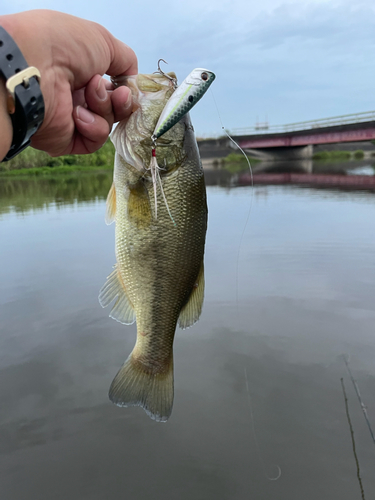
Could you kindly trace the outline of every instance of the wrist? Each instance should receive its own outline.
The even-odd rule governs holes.
[[[2,136],[2,140],[0,142],[0,162],[6,155],[11,147],[13,134],[13,129],[11,119],[9,114],[8,109],[7,101],[8,97],[4,79],[0,77],[0,97],[1,101],[0,122],[0,128]],[[0,26],[3,26],[6,31],[13,37],[12,32],[12,23],[9,18],[14,16],[0,16]]]
[[[13,38],[5,28],[0,25],[0,74],[5,84],[2,89],[3,93],[3,110],[4,108],[4,97],[7,98],[7,107],[12,126],[12,139],[10,148],[6,153],[5,162],[20,152],[30,144],[30,139],[38,129],[43,121],[44,115],[44,102],[39,83],[40,81],[40,73],[38,69],[29,65],[24,56],[20,48]],[[3,136],[1,143],[5,147],[6,145]]]
[[[28,65],[36,67],[39,71],[41,75],[41,88],[47,108],[47,101],[54,101],[48,95],[48,80],[52,81],[51,77],[52,69],[52,43],[50,39],[50,31],[54,21],[51,17],[54,11],[42,10],[33,10],[14,14],[4,15],[0,15],[0,24],[8,33],[13,39],[22,53]]]
[[[0,129],[1,133],[0,148],[0,161],[5,157],[11,146],[13,133],[13,129],[9,113],[7,107],[7,94],[5,86],[5,83],[1,77],[0,80]]]

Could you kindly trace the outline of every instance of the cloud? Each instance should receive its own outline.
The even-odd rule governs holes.
[[[285,4],[278,7],[270,14],[260,14],[257,18],[256,28],[252,30],[247,39],[247,43],[255,44],[264,49],[269,49],[289,42],[298,43],[307,43],[312,42],[321,44],[326,48],[338,48],[338,42],[342,48],[357,45],[359,41],[367,41],[374,45],[375,9],[373,5],[347,5],[344,1],[339,4],[307,4],[290,5]]]
[[[267,114],[272,123],[285,123],[373,109],[373,70],[372,63],[375,40],[375,7],[372,0],[364,0],[354,3],[348,0],[314,0],[299,2],[292,0],[264,0],[258,3],[245,0],[191,0],[190,4],[161,0],[156,3],[149,0],[139,3],[124,4],[122,0],[114,0],[105,10],[100,2],[93,2],[88,11],[84,1],[36,0],[34,7],[45,6],[97,21],[105,26],[116,36],[133,47],[138,55],[140,72],[151,72],[156,70],[158,58],[163,58],[169,62],[168,69],[176,71],[180,81],[195,67],[206,67],[218,74],[213,89],[226,127],[251,126],[257,117]],[[221,132],[215,109],[210,103],[210,99],[207,95],[192,112],[198,134]],[[16,0],[18,4],[3,4],[3,10],[27,8],[26,1]]]

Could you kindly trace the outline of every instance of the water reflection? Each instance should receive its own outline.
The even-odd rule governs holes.
[[[0,178],[0,214],[12,211],[19,213],[24,213],[29,210],[47,208],[51,205],[63,205],[105,199],[112,183],[112,172],[107,172],[89,174],[65,175],[43,178],[24,178],[18,179],[4,177]],[[299,185],[307,184],[317,188],[325,187],[350,189],[354,190],[363,189],[375,192],[375,166],[370,164],[368,160],[364,160],[340,162],[320,162],[309,160],[298,160],[291,162],[258,162],[252,166],[254,177],[254,185],[294,184]],[[207,186],[219,186],[230,188],[251,184],[251,178],[249,174],[247,164],[239,163],[221,165],[217,162],[205,163],[205,177]],[[324,175],[327,181],[323,183],[320,175]]]
[[[375,166],[367,160],[326,162],[304,159],[292,161],[262,161],[253,163],[252,168],[253,176],[250,175],[247,164],[243,162],[229,163],[216,161],[205,162],[206,181],[208,185],[215,185],[233,187],[240,185],[276,185],[280,184],[307,185],[320,189],[325,188],[331,189],[362,190],[375,191]]]
[[[27,178],[17,179],[4,177],[0,178],[0,213],[6,213],[12,210],[23,214],[26,210],[47,208],[52,204],[68,204],[97,199],[105,199],[110,188],[112,182],[110,173],[93,173],[95,174],[61,175],[55,177],[39,178]]]
[[[104,201],[111,183],[110,175],[48,180],[0,180],[1,205],[0,230],[0,381],[0,487],[5,500],[52,498],[101,500],[157,498],[191,500],[290,498],[353,500],[359,492],[340,380],[344,376],[366,497],[374,497],[375,479],[373,472],[374,448],[341,354],[349,353],[351,367],[374,427],[375,345],[374,324],[375,266],[373,256],[375,237],[372,229],[375,212],[373,192],[311,189],[290,185],[238,186],[238,172],[208,172],[209,227],[206,250],[206,295],[202,319],[192,329],[177,332],[175,344],[175,403],[172,417],[164,426],[151,421],[140,408],[118,409],[107,400],[108,387],[125,354],[134,346],[135,326],[126,327],[110,319],[97,302],[97,294],[113,264],[113,226],[104,226]],[[274,483],[264,476],[262,459],[268,476],[275,475],[274,464],[281,466],[282,477]],[[239,248],[251,196],[253,200],[251,217]],[[247,369],[253,416],[249,410],[244,369]],[[254,443],[253,423],[260,449]]]

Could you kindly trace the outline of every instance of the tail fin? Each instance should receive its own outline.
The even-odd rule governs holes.
[[[172,410],[174,393],[173,384],[173,355],[171,354],[170,362],[167,366],[165,371],[161,373],[151,373],[145,369],[144,365],[133,358],[132,353],[130,355],[113,380],[109,392],[109,398],[115,404],[122,407],[131,406],[141,406],[151,418],[157,421],[163,422],[167,421],[171,414]]]

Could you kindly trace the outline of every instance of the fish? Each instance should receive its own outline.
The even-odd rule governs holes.
[[[189,114],[185,114],[178,122],[158,139],[156,148],[151,136],[165,106],[175,89],[176,74],[172,72],[165,74],[143,74],[114,78],[115,85],[127,85],[132,93],[134,108],[129,118],[119,123],[110,137],[116,149],[113,182],[106,201],[106,224],[115,223],[116,265],[99,293],[99,301],[103,308],[114,302],[109,316],[126,325],[137,323],[137,334],[134,348],[114,378],[109,390],[109,399],[118,406],[141,406],[152,419],[165,423],[171,415],[174,400],[173,345],[177,323],[184,330],[197,322],[201,314],[204,296],[204,255],[208,213],[204,176],[194,132]],[[153,175],[149,167],[153,154],[156,158],[158,176]]]

